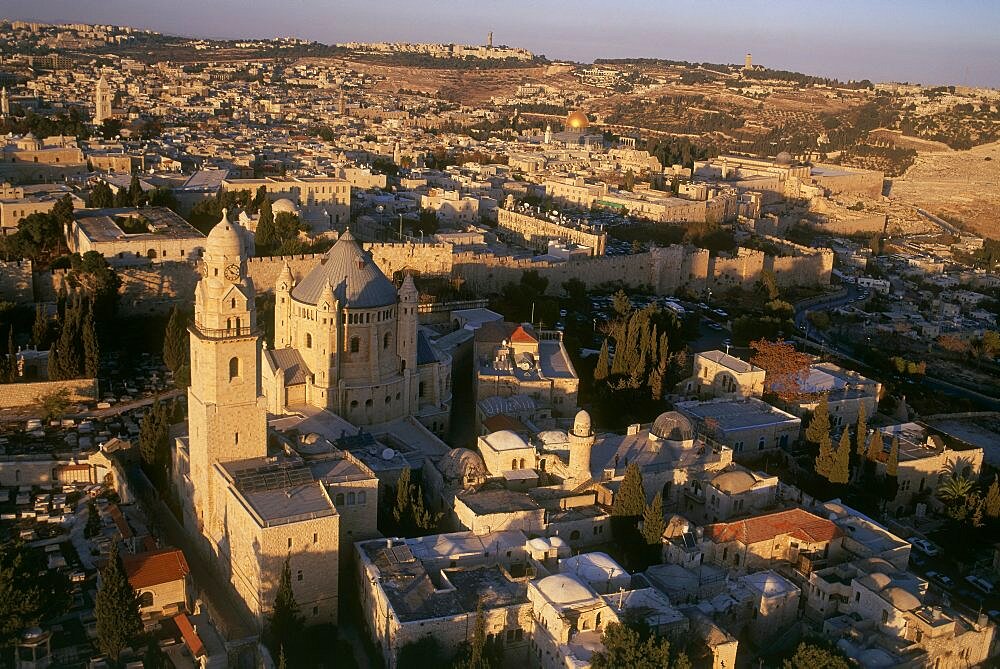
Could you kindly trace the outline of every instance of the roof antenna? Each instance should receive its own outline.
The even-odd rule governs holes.
[[[531,315],[530,321],[533,326],[534,324],[535,308],[535,304],[536,303],[532,302]]]

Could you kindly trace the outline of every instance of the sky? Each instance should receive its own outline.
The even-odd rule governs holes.
[[[551,58],[589,62],[596,58],[655,57],[703,62],[741,63],[746,52],[752,52],[754,62],[769,67],[838,78],[1000,87],[1000,2],[993,0],[715,0],[424,0],[2,0],[0,15],[12,20],[101,23],[135,26],[170,34],[217,38],[293,36],[328,43],[352,41],[383,41],[485,43],[487,31],[494,31],[494,43],[523,47]]]

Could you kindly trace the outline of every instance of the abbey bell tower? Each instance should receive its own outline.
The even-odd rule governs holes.
[[[196,287],[194,322],[190,328],[191,364],[191,383],[188,392],[191,474],[194,491],[194,507],[200,523],[208,526],[210,539],[220,536],[215,519],[212,467],[214,463],[266,456],[266,408],[260,390],[260,340],[257,329],[253,284],[247,276],[242,237],[237,224],[230,222],[224,210],[222,219],[211,231],[206,240],[202,276]]]

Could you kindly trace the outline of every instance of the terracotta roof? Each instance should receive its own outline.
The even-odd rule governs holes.
[[[510,342],[521,343],[536,343],[538,340],[531,334],[525,330],[523,326],[518,326],[513,332],[510,337]]]
[[[759,542],[771,540],[779,536],[787,535],[805,542],[814,543],[828,542],[842,535],[840,528],[831,521],[817,516],[802,509],[797,508],[729,523],[719,523],[706,526],[704,536],[716,543],[737,541],[745,545],[751,545]]]
[[[128,524],[121,511],[117,505],[112,504],[109,508],[109,512],[119,531],[123,540],[127,540],[133,536],[133,532]]]
[[[183,553],[180,549],[168,548],[124,557],[122,561],[131,585],[137,589],[175,581],[183,579],[190,571]]]
[[[181,613],[174,617],[174,621],[180,632],[185,643],[194,657],[199,657],[206,654],[204,645],[185,614]]]

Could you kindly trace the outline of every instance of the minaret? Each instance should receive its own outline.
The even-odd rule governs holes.
[[[397,166],[401,164],[401,160],[402,156],[401,151],[400,142],[396,141],[394,145],[393,156],[393,163],[397,165]]]
[[[0,91],[0,116],[5,117],[9,116],[10,112],[10,96],[6,87],[3,87]]]
[[[547,145],[551,143],[552,139],[552,132],[550,123],[546,125],[544,136],[544,144]]]
[[[340,116],[344,116],[346,112],[345,94],[343,88],[340,89],[338,108],[338,112]]]
[[[745,57],[744,70],[753,70],[752,59],[752,55],[748,52]]]
[[[418,320],[417,311],[417,305],[419,301],[419,293],[411,275],[407,274],[398,292],[399,300],[399,311],[397,321],[397,352],[404,370],[416,370],[416,333]]]
[[[253,283],[247,275],[241,232],[238,225],[228,220],[227,212],[223,210],[222,219],[212,230],[206,240],[201,279],[196,286],[194,323],[189,327],[190,337],[192,380],[188,391],[189,447],[194,508],[199,522],[212,543],[216,544],[223,535],[221,510],[214,509],[215,488],[220,485],[213,470],[215,463],[266,456],[266,406],[260,391],[260,340],[257,328]]]
[[[572,431],[568,435],[570,444],[569,465],[570,475],[573,480],[578,483],[584,482],[591,478],[590,463],[591,451],[595,442],[595,437],[593,433],[591,418],[586,410],[580,410],[576,415]]]
[[[111,95],[108,84],[103,74],[96,85],[95,94],[95,105],[94,124],[98,125],[112,116]]]
[[[493,44],[493,34],[491,30],[489,33],[488,31],[487,47],[492,48]]]

